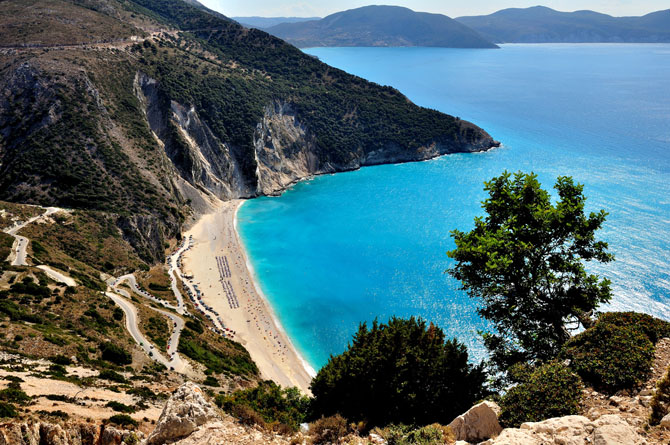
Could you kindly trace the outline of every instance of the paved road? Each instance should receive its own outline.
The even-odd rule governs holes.
[[[177,307],[164,300],[158,298],[140,289],[133,274],[127,274],[117,279],[112,283],[112,287],[115,288],[120,284],[127,280],[132,290],[137,294],[167,308],[175,311],[180,314],[184,315],[186,312],[181,294],[174,294],[178,302]]]
[[[170,361],[163,356],[141,333],[138,327],[138,319],[135,306],[124,298],[112,292],[105,292],[105,295],[114,301],[124,312],[126,316],[126,328],[137,344],[154,360],[169,368],[171,366]]]
[[[40,265],[36,267],[45,272],[48,277],[56,281],[64,284],[68,286],[74,287],[78,286],[75,280],[61,272],[58,271],[48,266],[44,265]]]
[[[185,362],[177,352],[180,339],[180,336],[185,324],[184,320],[180,317],[172,313],[158,309],[152,308],[154,310],[161,313],[169,318],[173,322],[172,334],[169,340],[168,339],[167,351],[170,361],[169,365],[177,372],[184,373],[190,368],[187,362]]]
[[[47,208],[45,213],[38,215],[5,231],[9,235],[14,236],[15,239],[9,259],[11,261],[11,265],[18,266],[27,266],[28,264],[26,260],[27,256],[27,248],[29,240],[26,238],[17,234],[20,230],[32,223],[46,216],[48,216],[63,209],[52,207]]]
[[[148,306],[149,308],[162,314],[168,317],[173,324],[172,334],[168,342],[167,350],[168,356],[168,362],[167,367],[181,373],[186,373],[190,368],[189,364],[177,353],[181,333],[185,324],[182,318],[172,313]],[[112,287],[117,286],[123,281],[127,281],[131,284],[131,288],[134,292],[143,297],[149,298],[153,301],[161,301],[153,297],[148,297],[137,287],[134,275],[126,275],[113,281]],[[115,289],[113,291],[131,300],[131,295],[123,289]],[[137,328],[137,321],[136,318],[134,322],[136,331],[139,332],[139,328]],[[128,301],[124,302],[130,305],[135,309],[133,304]],[[176,310],[176,308],[170,305],[166,306]]]

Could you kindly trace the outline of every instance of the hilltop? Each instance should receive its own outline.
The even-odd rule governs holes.
[[[266,31],[299,47],[336,46],[413,46],[467,48],[495,48],[496,46],[471,29],[444,15],[416,12],[404,7],[388,6],[368,6],[332,14],[320,20],[295,23],[283,23],[266,29]]]
[[[542,6],[522,9],[518,8],[505,9],[489,15],[462,17],[456,18],[457,21],[475,30],[485,37],[497,43],[601,43],[651,43],[670,42],[670,10],[654,12],[641,17],[616,17],[592,11],[561,12]]]
[[[230,17],[246,27],[253,28],[264,29],[284,23],[294,23],[310,21],[320,20],[320,17],[307,17],[309,18],[301,17],[262,17],[253,16],[249,17]]]
[[[211,394],[256,386],[265,376],[236,333],[223,323],[217,311],[203,301],[203,290],[183,271],[182,258],[194,241],[182,235],[202,215],[235,198],[279,194],[300,179],[382,163],[420,161],[448,153],[482,151],[498,145],[482,128],[458,118],[414,105],[397,90],[372,83],[333,68],[265,32],[248,29],[192,0],[11,0],[0,2],[0,374],[0,417],[19,417],[37,426],[35,419],[89,419],[97,425],[108,423],[149,431],[166,394],[187,380],[202,383]]]

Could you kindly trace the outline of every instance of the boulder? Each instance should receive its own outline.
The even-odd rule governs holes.
[[[616,415],[606,415],[601,417],[594,422],[595,429],[592,443],[595,445],[610,445],[629,444],[634,445],[642,443],[642,439],[632,427],[623,419]]]
[[[660,426],[664,428],[670,428],[670,413],[666,415],[665,415],[660,422]]]
[[[519,429],[512,428],[504,429],[498,437],[485,442],[481,445],[582,445],[586,444],[601,445],[640,445],[645,442],[637,433],[624,419],[617,415],[605,415],[592,422],[587,418],[582,416],[568,416],[550,419],[540,422],[523,423]]]
[[[222,419],[216,409],[206,400],[200,387],[191,382],[187,382],[176,390],[167,402],[154,430],[146,441],[146,445],[159,445],[169,442],[173,442],[188,436],[205,423]]]
[[[480,442],[497,435],[503,430],[498,421],[498,416],[500,413],[500,408],[495,402],[485,401],[474,406],[465,413],[459,416],[448,425],[453,432],[456,440],[471,442]]]

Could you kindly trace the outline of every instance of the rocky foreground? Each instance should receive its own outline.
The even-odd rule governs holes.
[[[519,428],[502,428],[498,422],[499,408],[495,403],[487,401],[478,404],[451,422],[447,429],[453,437],[448,443],[456,445],[586,445],[657,445],[670,443],[670,415],[666,416],[658,427],[649,427],[648,420],[651,413],[650,403],[658,382],[665,374],[670,364],[670,339],[663,339],[657,345],[653,371],[647,382],[637,393],[606,396],[590,389],[585,390],[582,414],[526,423]],[[147,436],[140,432],[122,430],[106,425],[73,421],[54,423],[36,420],[11,421],[0,425],[0,445],[159,445],[166,444],[189,445],[213,445],[226,444],[255,445],[270,444],[279,445],[323,443],[306,431],[290,436],[268,432],[257,426],[247,426],[230,416],[222,413],[211,403],[198,385],[188,381],[176,390],[166,403],[153,431]],[[350,435],[342,439],[340,443],[353,444],[387,444],[381,436],[373,433],[365,437]]]

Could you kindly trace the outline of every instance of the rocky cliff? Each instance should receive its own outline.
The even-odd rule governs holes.
[[[17,0],[0,3],[3,29],[26,29],[23,34],[0,32],[0,198],[11,201],[95,210],[117,215],[119,228],[147,262],[160,262],[165,239],[177,236],[185,220],[209,209],[212,200],[276,194],[302,178],[383,163],[417,161],[448,153],[486,150],[498,144],[483,129],[445,114],[416,106],[395,89],[376,85],[328,66],[264,32],[246,29],[226,18],[180,0],[80,0],[52,0],[37,18]],[[34,20],[52,23],[74,19],[79,26],[35,28]],[[99,41],[96,36],[109,34],[115,37]]]

